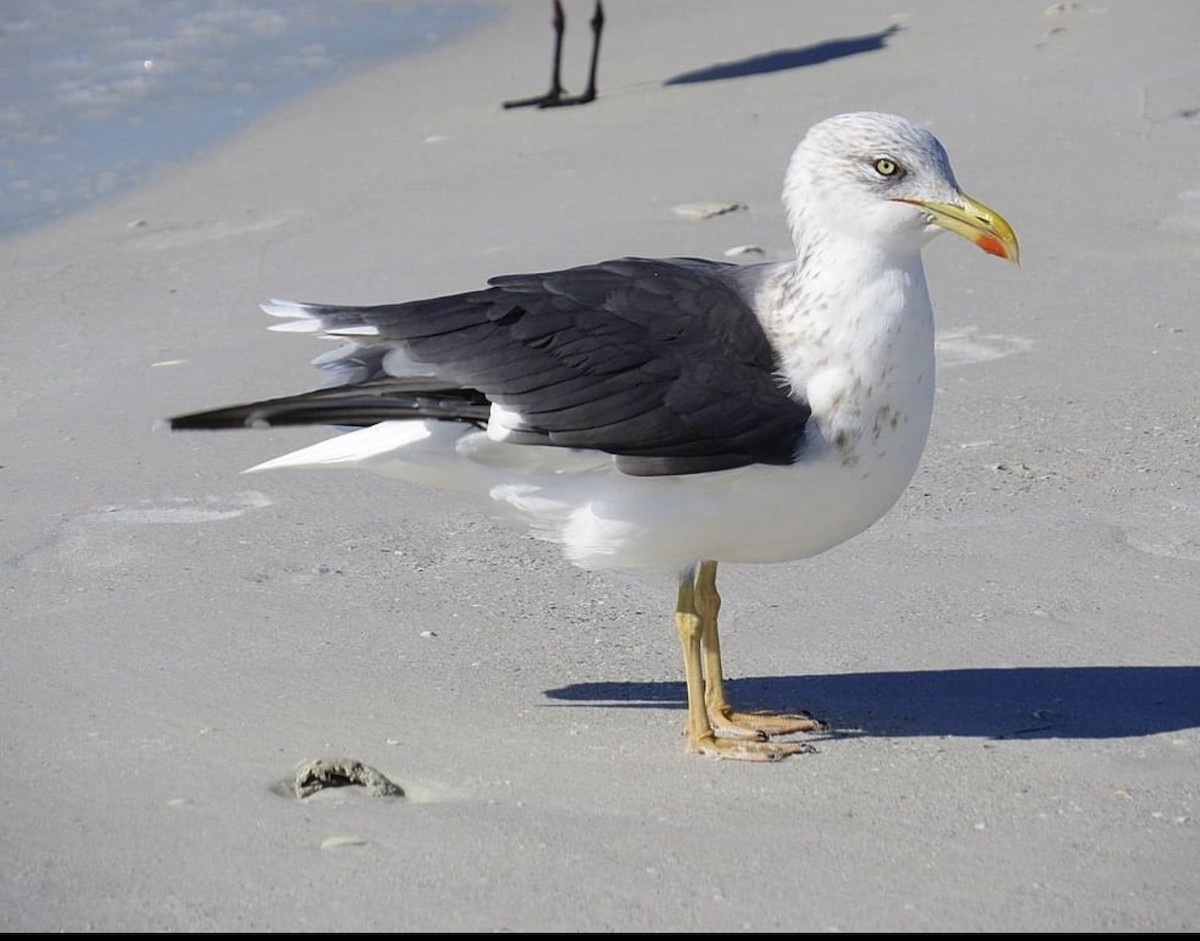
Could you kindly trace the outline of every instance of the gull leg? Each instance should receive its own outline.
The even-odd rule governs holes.
[[[597,78],[598,60],[601,36],[605,20],[601,1],[597,0],[594,14],[590,22],[593,35],[593,44],[590,62],[588,83],[586,89],[582,95],[567,97],[560,96],[540,102],[538,106],[542,108],[585,104],[595,100],[597,92]]]
[[[792,715],[757,712],[748,713],[735,711],[729,702],[724,681],[719,638],[718,619],[721,601],[716,585],[717,562],[705,561],[700,564],[696,574],[694,606],[702,622],[701,643],[705,673],[705,705],[708,718],[713,727],[732,736],[762,741],[771,736],[823,730],[824,724],[806,714]]]
[[[565,29],[565,18],[560,0],[554,0],[554,12],[553,25],[555,32],[555,45],[550,88],[546,94],[523,99],[507,101],[502,104],[505,109],[533,106],[543,107],[558,102],[562,97],[564,90],[561,84],[561,63],[563,40]]]
[[[788,744],[763,741],[747,741],[730,738],[718,738],[713,729],[705,702],[705,695],[702,659],[702,640],[705,628],[703,618],[697,609],[696,600],[697,577],[695,569],[690,569],[680,578],[675,618],[684,659],[688,706],[688,718],[686,732],[689,750],[704,755],[722,758],[755,761],[775,761],[787,756],[812,751],[811,746],[804,744]]]
[[[701,647],[702,623],[694,604],[695,587],[693,571],[688,570],[679,581],[675,618],[684,660],[688,713],[686,733],[690,750],[706,754],[709,746],[715,746],[716,738],[704,706],[704,681],[701,663]]]

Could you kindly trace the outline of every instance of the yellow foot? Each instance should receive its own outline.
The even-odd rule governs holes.
[[[734,760],[765,762],[774,762],[793,755],[814,753],[818,750],[812,745],[805,743],[782,743],[762,741],[749,741],[727,738],[719,738],[711,734],[696,741],[689,741],[689,751],[714,758]]]
[[[738,712],[729,707],[708,709],[709,720],[714,729],[735,738],[763,741],[771,737],[799,733],[824,731],[827,727],[824,723],[807,714],[778,714],[765,711],[757,712]]]

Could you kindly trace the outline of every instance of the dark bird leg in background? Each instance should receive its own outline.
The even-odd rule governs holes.
[[[560,97],[540,103],[538,107],[555,107],[569,105],[587,104],[596,98],[597,70],[601,36],[604,23],[604,16],[601,1],[597,0],[595,11],[590,23],[593,34],[593,44],[590,62],[588,84],[585,91],[582,95],[571,97]]]
[[[565,17],[560,0],[554,0],[554,15],[555,45],[550,90],[543,95],[503,102],[503,108],[510,108],[536,106],[540,108],[582,104],[593,101],[596,96],[596,82],[600,37],[604,22],[602,4],[597,0],[595,12],[590,24],[594,35],[588,85],[584,93],[578,96],[564,96],[564,89],[561,83],[561,63],[563,39],[565,31]]]
[[[562,0],[554,0],[554,64],[550,74],[550,90],[543,95],[537,95],[532,98],[519,98],[515,101],[504,101],[505,108],[526,108],[536,105],[541,106],[562,97],[563,89],[561,80],[563,33],[567,27],[567,18],[563,15]]]

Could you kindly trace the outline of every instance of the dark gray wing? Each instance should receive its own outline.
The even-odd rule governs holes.
[[[328,334],[373,326],[379,335],[353,337],[362,346],[320,362],[344,385],[240,408],[244,422],[272,424],[318,421],[334,424],[366,424],[398,417],[433,417],[478,422],[485,400],[500,404],[522,418],[517,442],[600,450],[617,456],[620,470],[635,475],[688,474],[760,463],[791,464],[799,453],[810,408],[790,395],[776,376],[776,356],[757,318],[734,284],[738,266],[695,259],[652,260],[629,258],[555,272],[497,277],[482,291],[399,304],[370,307],[295,305],[298,312],[317,319]],[[434,373],[433,377],[389,376],[386,353],[397,347]],[[234,427],[238,408],[175,419],[172,427],[202,427],[206,415]],[[437,405],[423,413],[421,395]],[[338,399],[344,401],[346,421],[339,417]]]

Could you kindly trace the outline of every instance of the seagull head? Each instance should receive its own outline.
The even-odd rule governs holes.
[[[784,202],[798,248],[809,238],[839,233],[889,252],[915,253],[940,231],[950,231],[973,242],[985,252],[1018,263],[1019,249],[1014,230],[1000,214],[965,194],[958,185],[944,147],[932,133],[902,116],[873,112],[840,114],[814,125],[795,150],[785,179]]]

